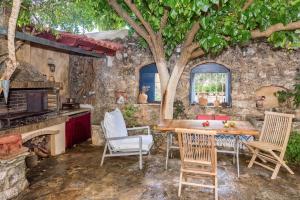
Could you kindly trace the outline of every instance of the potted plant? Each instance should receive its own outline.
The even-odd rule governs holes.
[[[186,119],[187,117],[186,113],[185,112],[185,108],[183,102],[180,100],[176,100],[174,103],[174,118],[177,119]]]

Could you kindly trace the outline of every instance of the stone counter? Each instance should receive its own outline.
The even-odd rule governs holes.
[[[69,117],[73,115],[79,114],[81,113],[90,112],[90,109],[82,108],[83,109],[64,110],[60,111],[59,114],[55,115],[49,116],[49,118],[43,121],[35,123],[22,126],[8,129],[0,131],[0,135],[5,134],[7,134],[20,133],[20,134],[37,130],[46,128],[52,126],[60,124],[65,122],[68,121]]]
[[[78,109],[74,110],[65,110],[61,111],[57,114],[52,114],[48,116],[48,119],[40,122],[26,125],[18,127],[0,131],[0,135],[3,134],[8,135],[16,133],[20,133],[24,144],[25,140],[26,141],[38,136],[46,135],[50,135],[50,148],[52,156],[58,155],[64,153],[66,148],[65,143],[65,132],[66,122],[75,115],[81,115],[79,114],[90,112],[90,109]]]
[[[59,115],[55,117],[52,117],[43,121],[35,123],[22,126],[8,129],[0,131],[0,135],[5,134],[7,134],[20,133],[20,134],[36,130],[41,129],[59,124],[68,121],[68,116],[63,116]]]
[[[91,112],[91,109],[87,108],[82,108],[78,109],[74,109],[66,110],[61,110],[59,113],[60,116],[70,116],[79,114],[87,112]]]

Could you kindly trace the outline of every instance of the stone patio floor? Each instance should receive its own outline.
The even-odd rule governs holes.
[[[144,166],[143,170],[138,170],[138,161],[137,156],[131,157],[107,158],[102,168],[99,166],[101,154],[104,148],[94,147],[86,143],[73,148],[63,155],[42,160],[37,166],[28,171],[27,175],[31,186],[16,198],[16,200],[106,200],[149,200],[204,199],[213,199],[214,196],[212,190],[184,186],[181,199],[177,197],[178,187],[180,162],[177,156],[169,161],[169,168],[166,172],[164,168],[165,161],[164,154],[160,153],[155,153],[149,157],[144,156]],[[218,159],[219,199],[238,200],[300,200],[300,169],[294,166],[295,175],[290,175],[282,168],[276,180],[270,180],[271,173],[257,165],[250,169],[246,168],[249,157],[242,156],[240,161],[241,165],[241,177],[237,179],[235,165],[232,164],[232,160],[230,156],[219,155]]]

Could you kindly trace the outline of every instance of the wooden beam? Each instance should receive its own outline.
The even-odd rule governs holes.
[[[90,51],[87,51],[80,48],[68,46],[64,44],[52,41],[42,38],[34,36],[24,33],[20,32],[16,32],[16,38],[22,40],[28,41],[34,43],[57,49],[63,51],[72,52],[78,54],[95,57],[99,58],[103,58],[106,57],[105,54],[101,54]],[[7,31],[5,28],[1,27],[0,28],[0,35],[7,35]]]

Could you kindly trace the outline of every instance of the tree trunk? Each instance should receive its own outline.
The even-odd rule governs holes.
[[[10,18],[9,17],[8,30],[8,35],[7,33],[8,41],[8,59],[6,63],[6,68],[0,79],[3,80],[9,80],[17,67],[18,64],[16,60],[15,49],[15,33],[17,20],[19,13],[22,0],[13,0],[13,5]]]
[[[170,77],[167,66],[166,62],[156,62],[156,64],[158,71],[160,79],[161,95],[160,113],[160,120],[161,122],[164,118],[165,120],[165,114],[163,106],[165,101],[165,93],[167,89],[168,85],[169,77]]]
[[[173,106],[175,98],[177,86],[181,76],[185,67],[185,64],[184,66],[177,63],[174,67],[173,71],[168,83],[166,91],[164,93],[163,98],[161,104],[161,110],[162,118],[165,119],[173,119]]]
[[[163,96],[164,92],[167,88],[168,83],[170,75],[169,74],[166,62],[162,60],[158,61],[156,61],[156,64],[160,80],[161,90],[161,96]]]

